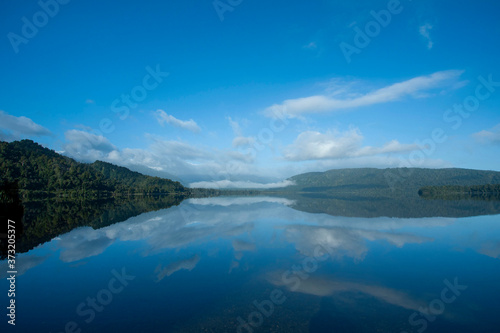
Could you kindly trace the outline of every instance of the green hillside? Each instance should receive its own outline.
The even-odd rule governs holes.
[[[448,217],[458,217],[496,214],[500,214],[500,200],[490,194],[484,194],[484,189],[498,189],[500,182],[500,172],[452,168],[444,169],[398,168],[384,169],[366,168],[357,169],[342,169],[300,174],[290,178],[296,185],[280,189],[281,193],[294,201],[293,208],[299,210],[312,213],[324,213],[336,216],[367,217],[379,217],[383,216],[404,218],[431,217],[439,216]],[[473,197],[469,195],[458,195],[450,196],[450,189],[464,191],[473,189],[479,194]]]
[[[177,193],[184,192],[185,188],[178,182],[156,177],[146,176],[109,163],[98,161],[91,164],[80,163],[70,158],[61,155],[30,140],[8,142],[0,142],[0,186],[4,189],[19,189],[23,197],[31,197],[41,195],[61,195],[73,197],[103,197],[124,194],[142,194]]]
[[[403,193],[418,196],[418,189],[427,186],[434,186],[455,185],[464,186],[494,184],[500,184],[500,172],[453,168],[439,169],[407,168],[392,168],[386,169],[360,168],[358,169],[338,169],[321,172],[304,173],[290,178],[296,185],[286,188],[287,191],[336,193],[359,195],[366,197],[391,197]]]

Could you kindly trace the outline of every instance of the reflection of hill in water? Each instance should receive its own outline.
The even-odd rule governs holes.
[[[128,219],[146,212],[164,209],[179,204],[185,198],[181,196],[138,196],[94,201],[84,200],[63,201],[54,199],[21,203],[18,199],[2,205],[9,218],[16,220],[16,252],[20,253],[29,251],[40,244],[47,242],[60,235],[68,232],[77,227],[89,226],[95,229],[102,228]],[[435,217],[462,217],[500,214],[500,200],[429,200],[420,198],[417,194],[412,195],[384,196],[373,196],[368,192],[359,191],[355,193],[336,193],[331,192],[290,192],[274,193],[278,196],[293,200],[293,204],[288,206],[294,209],[308,213],[325,213],[333,216],[360,217],[370,218],[377,217],[412,218]],[[7,252],[7,243],[4,237],[0,242],[0,256],[3,258]]]
[[[394,197],[376,197],[364,196],[361,192],[356,195],[345,195],[317,192],[312,193],[290,193],[285,196],[296,203],[290,207],[298,210],[310,213],[325,213],[334,216],[359,217],[385,217],[408,218],[439,217],[465,217],[481,215],[491,215],[500,214],[500,201],[494,200],[490,201],[482,200],[428,200],[418,197],[418,195],[405,195],[401,194]]]
[[[24,202],[22,205],[18,202],[6,205],[8,215],[17,217],[16,226],[21,225],[22,216],[23,233],[16,235],[16,253],[28,252],[35,247],[71,230],[78,227],[87,226],[97,229],[119,222],[124,221],[131,217],[147,212],[171,207],[180,203],[184,197],[174,196],[140,196],[101,200],[80,200],[64,201],[52,199],[40,201]],[[1,257],[5,256],[7,245],[2,243],[1,250]]]

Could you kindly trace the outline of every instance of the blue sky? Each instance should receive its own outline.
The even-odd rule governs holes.
[[[263,1],[259,0],[183,1],[133,1],[109,2],[66,0],[26,1],[4,1],[0,15],[0,138],[7,141],[29,138],[80,161],[104,160],[146,173],[174,178],[198,186],[272,186],[297,173],[347,167],[456,167],[499,170],[500,126],[500,43],[499,4],[495,1],[395,1]]]

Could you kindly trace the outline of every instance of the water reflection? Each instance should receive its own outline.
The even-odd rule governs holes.
[[[314,251],[318,245],[329,250],[330,256],[337,257],[347,256],[359,260],[363,258],[368,250],[367,241],[371,241],[384,240],[397,247],[401,247],[407,243],[421,243],[433,240],[428,237],[423,237],[407,233],[397,233],[390,231],[367,230],[343,227],[329,227],[305,225],[284,226],[285,235],[288,242],[295,244],[296,249],[302,254],[306,256],[314,256]]]
[[[393,194],[389,196],[386,194],[379,197],[361,197],[353,195],[345,194],[341,196],[334,196],[322,193],[292,193],[288,196],[294,200],[293,208],[303,211],[313,213],[324,213],[334,216],[367,217],[371,218],[380,217],[414,218],[437,217],[462,217],[484,215],[491,215],[500,214],[500,200],[463,199],[459,200],[438,200],[424,199],[420,197],[415,193],[403,193]]]
[[[336,297],[337,294],[346,293],[359,293],[371,296],[381,301],[407,309],[416,310],[420,307],[424,307],[425,303],[415,299],[401,291],[381,286],[339,280],[334,277],[314,277],[306,278],[299,283],[293,284],[287,284],[283,282],[281,272],[273,272],[268,275],[268,281],[276,286],[285,287],[294,292],[323,297],[326,296]]]
[[[466,332],[480,320],[479,328],[486,330],[497,324],[490,295],[500,292],[496,278],[500,273],[497,259],[500,253],[500,229],[496,216],[457,218],[446,217],[404,218],[377,217],[373,218],[334,216],[322,213],[310,213],[295,209],[298,203],[295,199],[259,196],[255,197],[220,197],[185,200],[177,206],[147,212],[97,229],[87,226],[76,228],[18,257],[19,279],[27,286],[20,296],[25,304],[26,315],[48,318],[42,326],[43,330],[60,331],[69,317],[76,317],[74,309],[88,294],[95,294],[107,281],[110,270],[124,268],[138,279],[120,295],[120,302],[114,303],[86,329],[95,332],[108,332],[110,323],[118,330],[125,332],[141,330],[152,332],[236,332],[243,319],[253,331],[315,332],[346,331],[408,331],[421,329],[407,320],[412,314],[428,307],[430,302],[440,297],[444,280],[457,277],[471,288],[452,304],[446,304],[446,310],[428,324],[427,332],[447,331]],[[53,304],[69,304],[56,318],[52,312],[34,307],[45,290],[42,284],[49,276],[62,292],[52,297]],[[262,323],[253,326],[248,323],[249,315],[258,310],[254,304],[268,300],[274,288],[282,291],[286,301],[274,306],[273,315],[263,317]],[[0,274],[6,272],[6,261],[1,261]],[[134,310],[134,316],[123,318],[122,313],[129,313]],[[26,330],[33,328],[26,323],[21,323]]]
[[[263,197],[223,197],[188,199],[179,206],[146,213],[129,218],[125,221],[97,229],[82,226],[52,240],[52,246],[60,250],[59,260],[68,263],[78,261],[101,254],[116,241],[145,241],[149,245],[142,250],[142,255],[154,254],[164,249],[182,249],[199,242],[210,242],[221,237],[230,239],[243,234],[251,235],[257,221],[272,219],[272,229],[276,238],[276,231],[282,232],[281,240],[293,245],[298,252],[305,256],[311,256],[315,247],[321,245],[335,252],[334,257],[340,258],[345,256],[362,261],[369,248],[368,242],[383,241],[400,248],[406,244],[418,244],[434,241],[433,237],[398,231],[402,229],[413,230],[417,229],[442,228],[452,225],[457,219],[451,218],[412,218],[402,219],[382,217],[372,218],[333,217],[326,214],[312,214],[295,210],[296,201],[284,198]],[[497,259],[500,254],[500,241],[479,239],[475,234],[476,241],[468,240],[469,246],[475,248],[477,252]],[[257,246],[255,240],[233,239],[231,243],[237,260],[241,258],[244,251],[255,251]],[[44,257],[26,257],[30,258],[23,267],[22,272],[44,261]],[[234,269],[238,265],[233,263]]]
[[[287,199],[275,200],[278,198],[259,197],[261,198],[222,198],[190,199],[184,202],[181,206],[154,212],[146,213],[129,219],[123,222],[95,230],[89,227],[84,227],[76,229],[59,237],[57,241],[57,246],[61,251],[60,260],[67,262],[78,261],[101,253],[116,241],[136,241],[145,240],[149,246],[143,250],[143,255],[153,254],[164,249],[178,249],[186,247],[198,242],[207,242],[221,237],[230,238],[246,233],[251,233],[255,226],[254,221],[276,214],[277,206],[281,210],[287,210],[287,206],[282,204],[291,204]],[[232,245],[235,251],[255,251],[255,244],[244,240],[234,239]]]
[[[2,202],[2,212],[7,212],[8,217],[16,221],[17,230],[16,235],[16,253],[26,252],[41,244],[47,242],[61,234],[68,232],[78,227],[87,226],[94,228],[100,228],[120,222],[145,212],[167,208],[179,204],[184,198],[177,196],[163,196],[129,197],[101,200],[75,200],[53,199],[34,201],[20,202],[17,193],[12,193],[13,202]],[[0,238],[0,254],[3,259],[7,251],[6,242]]]
[[[171,263],[165,267],[162,268],[162,266],[160,263],[155,269],[155,273],[157,273],[157,282],[158,282],[180,270],[186,270],[190,271],[194,269],[200,260],[200,256],[196,254],[190,258],[183,260],[181,260]]]
[[[500,259],[500,241],[495,241],[491,240],[493,241],[487,241],[483,244],[480,247],[478,251],[480,253],[490,257]]]
[[[282,205],[297,210],[322,216],[325,214],[338,217],[337,219],[314,218],[315,222],[321,223],[320,219],[325,220],[332,225],[337,225],[345,217],[368,217],[372,218],[395,217],[418,219],[418,225],[430,222],[426,219],[423,223],[419,218],[446,217],[461,217],[494,214],[500,214],[500,201],[462,200],[426,200],[416,197],[381,198],[377,200],[354,197],[338,198],[295,194],[288,198],[264,196],[250,197],[223,197],[190,199],[180,212],[184,220],[188,220],[193,226],[200,222],[207,223],[205,213],[209,207],[226,207],[226,217],[219,212],[220,218],[230,222],[232,212],[231,207],[240,207],[263,203]],[[72,201],[50,200],[23,203],[17,202],[11,203],[4,209],[16,218],[19,228],[17,235],[17,252],[22,253],[71,230],[78,227],[88,226],[97,229],[118,223],[143,213],[163,209],[180,204],[184,198],[173,196],[142,197],[87,201]],[[272,211],[269,216],[279,216],[285,212],[290,217],[290,211]],[[2,257],[6,252],[6,243],[0,239]],[[444,220],[434,221],[429,223],[448,223]],[[240,216],[245,212],[236,208]],[[397,219],[389,222],[399,223]],[[180,218],[174,216],[174,221]],[[373,226],[373,220],[368,223]],[[408,225],[407,219],[404,225]]]

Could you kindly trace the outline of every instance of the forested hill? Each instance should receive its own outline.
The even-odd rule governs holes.
[[[82,163],[61,155],[30,140],[23,140],[9,143],[0,141],[0,186],[4,188],[17,188],[24,193],[68,193],[79,196],[130,194],[180,193],[186,190],[180,183],[165,179],[143,175],[137,172],[105,162],[97,161],[91,164]]]
[[[324,172],[316,172],[301,174],[290,178],[296,185],[285,188],[290,191],[313,192],[318,192],[357,193],[366,196],[377,196],[400,192],[410,193],[417,195],[419,189],[425,186],[433,186],[456,185],[464,186],[494,184],[500,184],[500,172],[466,169],[451,168],[441,169],[407,168],[392,168],[386,169],[364,168],[356,169],[337,169]]]

